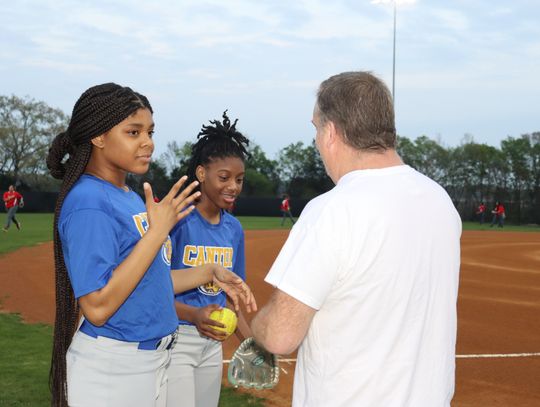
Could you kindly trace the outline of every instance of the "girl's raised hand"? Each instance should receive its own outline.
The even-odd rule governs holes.
[[[180,193],[177,193],[187,180],[187,176],[183,176],[172,187],[166,196],[159,202],[155,203],[153,192],[149,183],[145,182],[143,185],[145,196],[149,229],[153,230],[158,233],[162,234],[164,239],[175,225],[179,221],[188,215],[195,207],[191,204],[200,196],[200,192],[191,193],[196,188],[199,183],[195,181],[190,184]]]
[[[217,264],[213,264],[213,282],[221,288],[227,295],[230,299],[236,311],[240,311],[239,300],[243,302],[245,307],[248,312],[257,311],[257,306],[254,295],[248,285],[237,275],[231,271]]]

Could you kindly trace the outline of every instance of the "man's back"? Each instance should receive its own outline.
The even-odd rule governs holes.
[[[344,175],[332,191],[310,202],[292,233],[297,241],[310,240],[309,245],[312,249],[312,258],[303,264],[305,280],[301,283],[294,277],[286,276],[281,283],[284,291],[294,292],[297,299],[318,310],[300,350],[295,379],[293,406],[449,406],[454,390],[456,312],[460,251],[461,221],[449,197],[440,186],[407,166],[397,166],[383,169],[356,171]],[[290,263],[287,268],[302,267]]]

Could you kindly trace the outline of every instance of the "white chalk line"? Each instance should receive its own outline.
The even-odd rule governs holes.
[[[288,363],[295,362],[298,360],[296,359],[292,359],[278,358],[279,362],[286,362]],[[226,364],[230,363],[232,361],[230,360],[224,360],[223,363]]]
[[[509,358],[532,357],[536,357],[540,356],[540,352],[534,352],[532,353],[520,353],[498,354],[476,354],[456,355],[456,359],[461,359],[490,358]],[[296,362],[296,359],[291,359],[279,358],[280,362],[292,363]],[[222,363],[227,364],[231,362],[231,360],[224,360]]]
[[[499,354],[483,354],[461,355],[456,355],[456,358],[510,358],[527,357],[531,357],[540,356],[540,352],[537,352],[533,353],[521,353]]]

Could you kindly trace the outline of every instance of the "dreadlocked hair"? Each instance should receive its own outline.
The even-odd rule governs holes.
[[[77,327],[80,312],[68,275],[58,229],[58,222],[62,205],[67,194],[83,173],[89,161],[92,150],[91,140],[96,137],[105,133],[141,108],[152,109],[147,98],[129,88],[112,83],[106,83],[89,88],[80,97],[74,107],[68,128],[65,132],[58,134],[52,143],[47,158],[47,166],[52,177],[63,180],[55,207],[54,224],[54,243],[56,302],[56,311],[52,357],[49,379],[49,386],[52,394],[51,405],[55,407],[67,407],[66,354]]]
[[[197,136],[198,140],[193,146],[187,172],[188,180],[184,185],[188,185],[192,182],[196,180],[196,168],[200,165],[205,165],[215,160],[230,157],[235,157],[239,158],[243,161],[251,156],[246,149],[249,144],[249,140],[240,132],[236,129],[237,119],[232,124],[225,110],[222,116],[223,121],[215,120],[211,120],[209,125],[203,125],[201,130]]]

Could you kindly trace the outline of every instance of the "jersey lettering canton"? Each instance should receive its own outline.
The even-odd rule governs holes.
[[[80,297],[100,289],[105,286],[118,266],[131,252],[148,228],[146,209],[142,199],[133,191],[127,192],[105,181],[89,175],[83,175],[69,192],[62,206],[58,227],[69,276],[76,298]],[[101,336],[131,342],[136,342],[163,337],[173,332],[177,326],[177,319],[174,304],[174,293],[170,274],[171,242],[168,238],[139,283],[126,300],[103,326],[98,327],[85,320],[80,330],[92,336]]]
[[[201,216],[199,212],[195,209],[188,217],[179,222],[171,232],[171,237],[173,248],[172,262],[171,269],[178,269],[195,267],[208,263],[217,263],[234,272],[245,281],[244,234],[239,221],[227,212],[222,210],[219,224],[213,225]],[[219,287],[209,283],[176,295],[176,300],[192,306],[203,307],[212,304],[217,304],[223,307],[226,303],[226,296]],[[179,324],[192,325],[188,321],[180,320]]]

